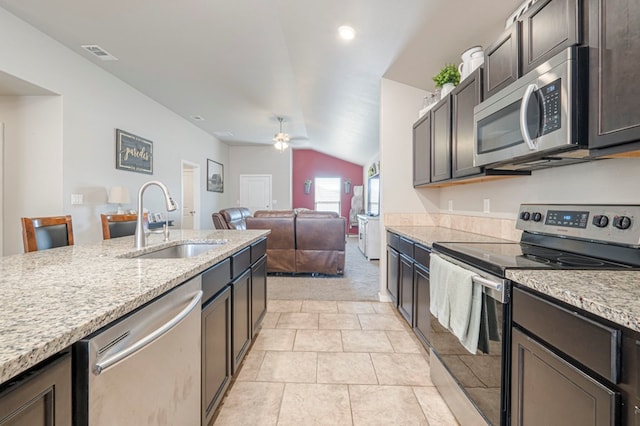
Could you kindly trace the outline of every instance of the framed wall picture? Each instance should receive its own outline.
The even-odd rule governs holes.
[[[224,168],[223,164],[217,162],[209,159],[207,159],[207,191],[224,193]]]
[[[153,142],[116,128],[116,168],[119,169],[148,174],[153,174]]]

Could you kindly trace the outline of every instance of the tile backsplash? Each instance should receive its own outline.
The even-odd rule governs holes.
[[[457,215],[453,215],[441,213],[384,213],[384,226],[437,226],[510,240],[515,242],[520,240],[521,231],[515,228],[516,221],[511,219]]]

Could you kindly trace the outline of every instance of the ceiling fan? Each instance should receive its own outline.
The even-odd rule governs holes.
[[[275,134],[272,139],[274,142],[274,146],[278,151],[283,152],[289,147],[290,143],[294,140],[308,140],[307,137],[292,137],[287,133],[283,132],[282,127],[284,121],[284,117],[276,117],[279,122],[279,132]]]

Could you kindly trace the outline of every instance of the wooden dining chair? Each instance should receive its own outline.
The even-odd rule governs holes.
[[[25,253],[70,245],[74,244],[72,221],[71,215],[61,216],[29,218],[25,217],[21,218],[24,249]]]
[[[101,219],[103,238],[104,240],[114,238],[132,235],[134,235],[136,226],[137,214],[101,214]]]

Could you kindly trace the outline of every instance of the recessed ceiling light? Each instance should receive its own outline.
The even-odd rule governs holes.
[[[234,136],[233,132],[229,131],[214,131],[213,134],[218,138],[230,138]]]
[[[338,31],[340,38],[341,38],[348,41],[354,39],[356,32],[351,26],[345,25],[338,27]]]

